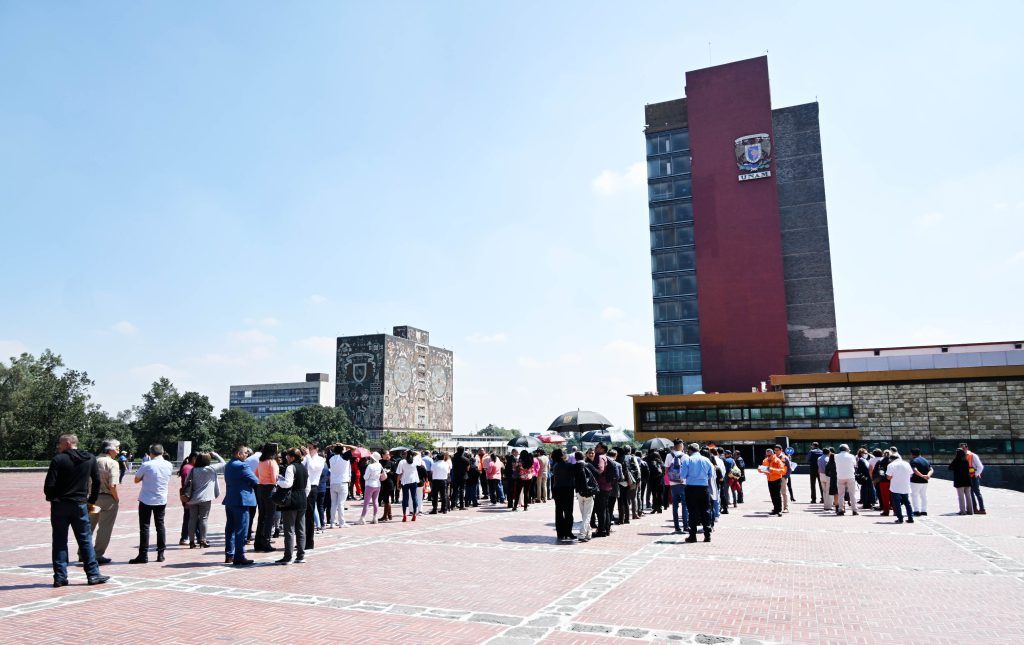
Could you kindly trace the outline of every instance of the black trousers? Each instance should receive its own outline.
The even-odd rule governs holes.
[[[457,505],[460,509],[465,508],[465,498],[466,480],[457,480],[453,479],[451,483],[450,502],[451,507],[453,508]]]
[[[783,478],[773,480],[768,480],[768,487],[773,506],[773,513],[777,514],[781,514],[782,510],[782,492]]]
[[[165,516],[166,505],[160,505],[152,506],[140,502],[138,507],[140,532],[139,555],[146,559],[149,546],[149,537],[151,518],[155,521],[158,553],[163,553],[166,547]]]
[[[652,481],[650,483],[650,488],[653,511],[657,513],[661,511],[663,507],[664,495],[664,486],[662,481]]]
[[[516,478],[518,479],[513,480],[514,488],[514,493],[510,500],[514,509],[518,507],[520,495],[522,495],[523,505],[524,510],[528,509],[530,498],[530,488],[532,484],[532,480],[525,480]]]
[[[437,512],[439,502],[441,506],[441,512],[445,513],[449,510],[448,489],[448,484],[447,480],[435,480],[431,479],[431,489],[432,511]]]
[[[825,492],[821,490],[821,483],[819,473],[817,470],[812,470],[809,475],[811,486],[811,504],[816,503],[818,492],[821,492],[822,499],[824,499]]]
[[[575,492],[572,487],[554,488],[553,493],[555,509],[555,516],[556,532],[558,539],[566,539],[572,537],[573,521],[573,507],[575,499]]]
[[[697,525],[700,524],[703,528],[703,533],[710,536],[711,528],[710,505],[710,496],[707,486],[696,486],[686,485],[684,491],[689,519],[690,535],[695,537],[697,530]]]
[[[270,549],[271,532],[273,528],[275,508],[271,498],[274,489],[273,485],[260,484],[257,490],[257,498],[259,514],[254,544],[256,550]]]
[[[304,515],[306,516],[300,521],[304,523],[304,548],[307,550],[314,548],[314,543],[315,521],[314,516],[317,511],[317,505],[318,489],[314,486],[307,497],[307,503]]]
[[[595,495],[595,514],[597,518],[597,533],[608,534],[610,531],[611,518],[610,499],[608,492],[600,491]]]
[[[620,487],[618,491],[619,495],[617,499],[618,517],[618,524],[628,524],[630,520],[630,507],[629,500],[632,492],[629,488]]]

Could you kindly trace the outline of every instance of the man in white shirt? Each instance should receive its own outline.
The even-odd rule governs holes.
[[[415,451],[410,451],[397,464],[395,472],[399,476],[402,489],[403,522],[408,521],[408,507],[412,505],[412,521],[415,522],[421,508],[421,499],[416,494],[416,490],[423,490],[418,485],[420,481],[418,467],[423,465],[421,458]]]
[[[250,468],[253,473],[255,473],[263,451],[257,451],[253,452],[250,448],[246,448],[247,456],[244,461]],[[249,515],[249,519],[246,544],[250,544],[253,540],[253,525],[257,517],[258,506],[247,507]]]
[[[305,549],[310,550],[314,548],[314,535],[319,519],[316,510],[318,488],[321,476],[326,464],[326,460],[318,454],[318,443],[310,442],[307,446],[308,453],[303,460],[303,466],[306,468],[311,486],[307,496],[307,507],[305,513]]]
[[[452,465],[448,453],[446,452],[433,461],[430,471],[431,477],[431,493],[432,509],[429,514],[437,514],[439,501],[441,506],[441,513],[445,514],[449,511],[448,493],[448,480]]]
[[[344,505],[347,498],[352,475],[351,462],[352,457],[351,446],[340,444],[334,447],[334,454],[329,460],[330,476],[330,489],[331,503],[328,521],[328,529],[333,525],[342,528],[347,526],[344,515],[345,506]]]
[[[886,469],[886,475],[890,483],[890,493],[896,517],[895,523],[900,524],[904,522],[901,507],[905,506],[907,513],[907,523],[914,523],[913,509],[911,502],[911,479],[913,471],[909,463],[901,458],[898,452],[890,447],[890,462]]]
[[[845,499],[848,494],[852,515],[858,515],[857,504],[857,490],[855,476],[857,458],[851,453],[848,444],[842,444],[835,456],[835,461],[838,496],[838,503],[836,507],[836,515],[845,515]]]
[[[157,562],[163,562],[166,543],[166,536],[164,520],[167,500],[168,484],[172,471],[172,464],[163,458],[164,450],[162,444],[154,444],[149,447],[149,460],[143,463],[135,474],[134,482],[142,484],[138,497],[138,506],[140,533],[139,551],[137,557],[129,560],[130,565],[148,563],[149,533],[151,518],[155,520],[157,539]]]

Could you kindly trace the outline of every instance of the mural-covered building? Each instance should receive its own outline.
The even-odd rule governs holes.
[[[337,343],[336,405],[345,409],[354,424],[366,430],[370,439],[379,438],[383,432],[426,432],[441,439],[452,434],[453,426],[453,352],[429,345],[429,332],[406,326],[394,327],[393,335],[379,334],[339,337]]]

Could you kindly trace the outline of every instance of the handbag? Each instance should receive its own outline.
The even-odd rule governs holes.
[[[193,492],[192,472],[190,471],[183,486],[182,487],[179,493],[179,498],[183,506],[189,505]]]
[[[276,486],[271,496],[271,500],[278,508],[286,508],[291,502],[291,488],[281,488]]]

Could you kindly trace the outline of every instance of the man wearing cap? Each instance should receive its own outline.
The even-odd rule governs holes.
[[[855,477],[857,459],[851,452],[848,444],[841,444],[839,452],[835,456],[835,464],[837,481],[838,501],[835,512],[839,515],[845,515],[845,500],[848,496],[853,515],[858,515],[857,506],[857,487]]]
[[[692,443],[687,446],[688,456],[684,465],[685,495],[689,518],[689,536],[685,542],[692,543],[697,542],[696,533],[698,524],[702,525],[704,536],[704,542],[711,542],[711,520],[709,510],[710,503],[709,486],[715,485],[713,477],[714,467],[711,462],[700,454],[698,444]]]
[[[95,540],[94,547],[97,563],[101,565],[110,563],[112,559],[104,557],[117,516],[119,506],[118,485],[120,467],[117,460],[120,449],[120,443],[114,439],[108,439],[103,442],[102,450],[103,454],[97,459],[100,481],[99,495],[95,503],[99,510],[92,527]]]

